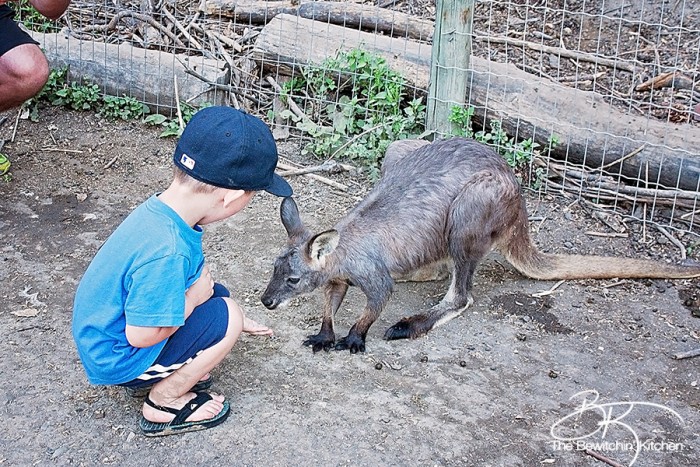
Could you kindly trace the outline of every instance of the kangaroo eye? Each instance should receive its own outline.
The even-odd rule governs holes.
[[[300,282],[300,278],[298,277],[289,277],[288,279],[287,277],[287,282],[294,285],[294,284],[298,284]]]

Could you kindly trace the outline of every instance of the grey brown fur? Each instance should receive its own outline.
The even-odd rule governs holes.
[[[395,279],[446,262],[452,266],[452,281],[448,291],[440,303],[424,312],[403,319],[385,331],[385,339],[415,338],[461,314],[473,301],[471,294],[473,275],[478,264],[491,249],[497,248],[517,270],[529,277],[542,280],[594,278],[684,278],[700,276],[700,265],[685,266],[638,259],[546,254],[537,250],[530,240],[526,208],[517,179],[502,158],[488,147],[472,140],[455,138],[431,143],[414,140],[395,142],[387,150],[381,179],[372,191],[332,229],[315,235],[302,224],[293,198],[284,199],[281,208],[281,217],[290,241],[275,262],[273,275],[261,299],[265,306],[272,309],[294,297],[324,286],[326,301],[320,333],[308,337],[305,343],[315,350],[348,349],[352,352],[364,351],[366,335],[390,298]],[[336,341],[333,325],[333,318],[350,285],[359,286],[368,299],[364,311],[347,336]]]

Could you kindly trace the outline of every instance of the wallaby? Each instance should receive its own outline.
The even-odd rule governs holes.
[[[539,251],[530,240],[526,207],[518,181],[504,160],[486,145],[465,138],[452,138],[431,143],[414,140],[392,142],[386,153],[381,179],[366,197],[336,224],[335,228],[314,235],[302,223],[295,201],[291,198],[284,199],[281,205],[281,219],[289,237],[288,243],[275,262],[273,275],[260,300],[267,308],[273,309],[292,298],[324,286],[326,300],[320,332],[304,341],[314,350],[348,349],[353,353],[364,351],[367,332],[384,308],[392,292],[395,279],[429,265],[447,261],[451,266],[451,285],[441,302],[423,313],[404,318],[387,330],[384,336],[387,340],[418,337],[459,315],[474,301],[471,294],[473,275],[478,264],[491,249],[497,248],[517,270],[526,276],[543,280],[597,278],[687,278],[700,276],[700,265],[676,265],[646,260],[610,257],[546,254]],[[359,286],[368,299],[364,311],[347,336],[336,341],[333,325],[333,318],[350,286]]]

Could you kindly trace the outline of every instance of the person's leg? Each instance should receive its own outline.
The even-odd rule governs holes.
[[[29,34],[22,30],[14,19],[14,11],[6,5],[0,5],[0,112],[20,105],[26,100],[36,95],[46,83],[49,75],[49,68],[47,60],[37,43]]]
[[[38,93],[46,83],[49,75],[49,66],[46,58],[40,48],[34,44],[21,44],[0,56],[0,111],[4,111],[18,106]]]
[[[196,397],[195,393],[189,392],[191,388],[224,359],[230,352],[242,332],[243,324],[243,313],[239,306],[230,298],[221,298],[226,304],[228,312],[228,324],[225,336],[218,342],[212,346],[203,350],[188,363],[182,366],[171,374],[154,385],[148,396],[155,405],[177,409],[184,407],[188,402]],[[187,418],[186,421],[193,422],[211,419],[219,414],[223,410],[224,397],[220,395],[212,395],[212,399],[204,404]],[[173,414],[159,410],[144,402],[143,409],[143,416],[147,421],[159,423],[166,423],[175,418]],[[193,315],[199,311],[195,310]]]

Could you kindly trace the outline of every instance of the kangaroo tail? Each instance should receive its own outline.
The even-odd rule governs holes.
[[[658,261],[628,258],[578,255],[546,254],[539,251],[530,240],[526,214],[524,211],[520,216],[519,221],[512,224],[499,243],[499,249],[510,263],[522,274],[531,278],[543,280],[574,279],[641,278],[665,278],[674,279],[700,277],[700,263],[688,264],[672,264]]]

